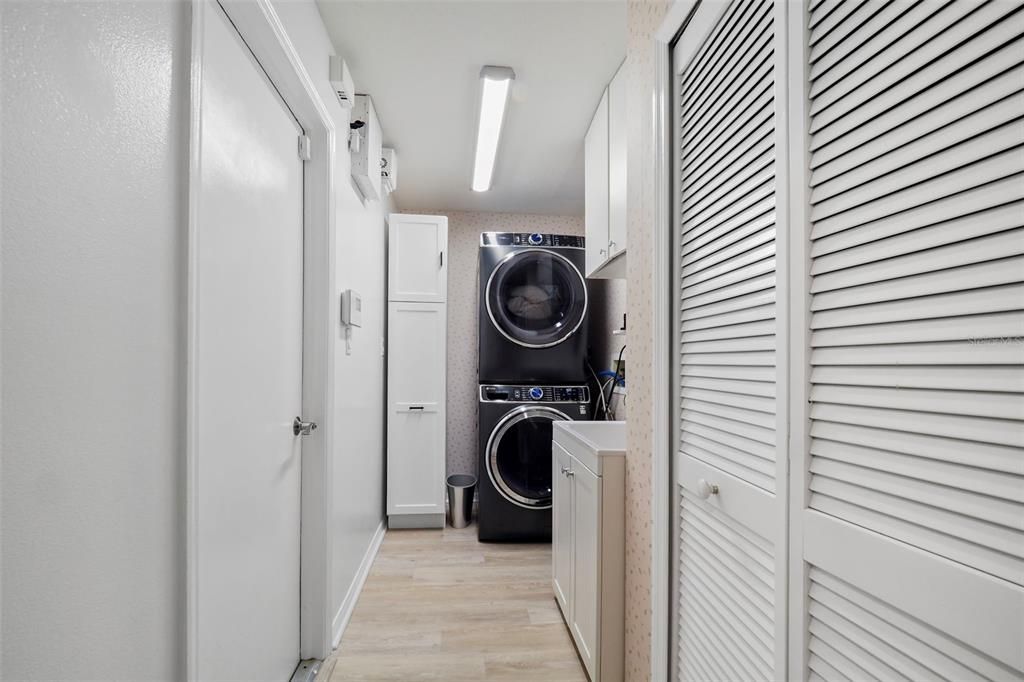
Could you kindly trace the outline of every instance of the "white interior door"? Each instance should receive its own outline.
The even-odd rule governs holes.
[[[293,434],[292,420],[301,413],[303,245],[303,167],[297,153],[298,124],[218,4],[210,2],[203,7],[200,180],[198,199],[196,302],[198,309],[194,376],[196,382],[197,646],[196,665],[201,680],[287,680],[299,657],[300,438]]]
[[[703,2],[691,17],[673,54],[677,141],[676,156],[676,356],[678,371],[675,439],[676,525],[673,614],[676,677],[686,680],[777,680],[785,678],[786,588],[786,422],[776,391],[785,383],[785,367],[775,349],[785,342],[776,307],[776,185],[775,26],[778,9],[771,0]]]

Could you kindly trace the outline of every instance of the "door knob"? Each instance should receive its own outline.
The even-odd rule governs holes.
[[[302,421],[301,417],[296,416],[293,422],[293,433],[295,436],[304,435],[302,436],[309,435],[318,428],[318,423],[311,421]]]
[[[570,470],[566,467],[561,467],[561,472],[563,475],[567,475],[569,471]]]
[[[697,493],[700,498],[706,500],[712,495],[716,495],[719,493],[719,489],[718,485],[708,483],[705,479],[700,479],[697,484]]]

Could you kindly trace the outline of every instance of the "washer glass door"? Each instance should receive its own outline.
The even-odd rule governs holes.
[[[495,487],[504,498],[519,506],[534,509],[551,508],[552,486],[552,422],[569,420],[565,414],[553,408],[525,406],[514,410],[504,417],[491,434],[487,448],[488,475]]]
[[[587,289],[585,279],[573,263],[560,254],[539,249],[530,249],[512,253],[498,264],[489,278],[486,295],[487,310],[492,323],[510,341],[529,348],[544,348],[558,345],[573,335],[583,323],[587,310]]]

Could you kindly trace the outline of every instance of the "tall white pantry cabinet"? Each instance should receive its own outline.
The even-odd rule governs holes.
[[[444,487],[446,454],[446,348],[447,294],[447,217],[391,214],[389,218],[388,372],[387,498],[388,525],[392,528],[444,528]]]

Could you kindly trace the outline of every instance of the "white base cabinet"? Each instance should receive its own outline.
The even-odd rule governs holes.
[[[553,569],[552,584],[555,597],[591,682],[614,682],[624,678],[624,453],[584,453],[556,425],[553,447]]]

